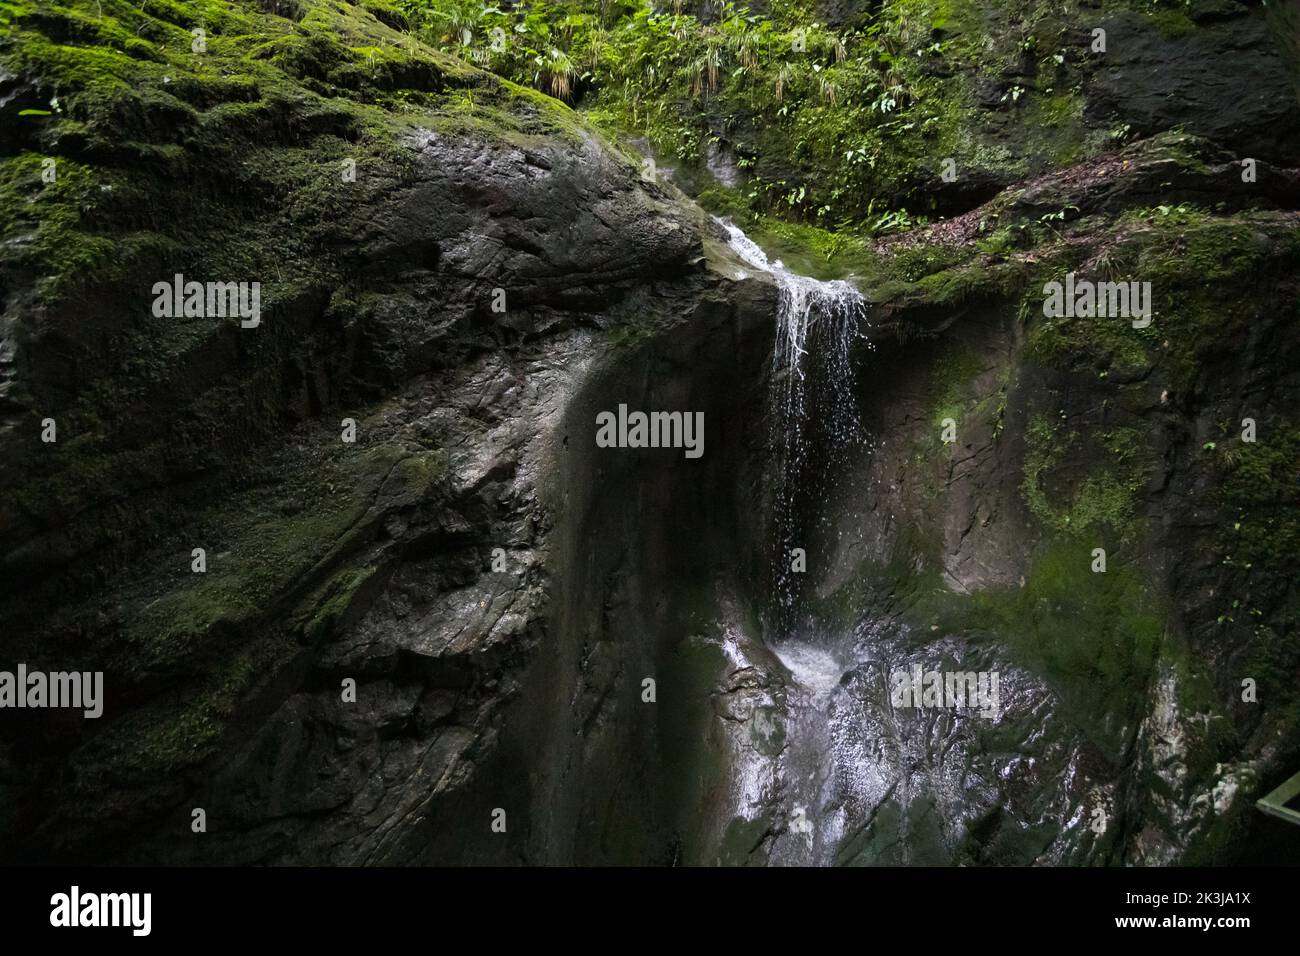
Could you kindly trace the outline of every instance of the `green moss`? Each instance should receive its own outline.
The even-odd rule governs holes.
[[[528,87],[505,81],[497,87],[452,90],[434,106],[437,128],[444,131],[475,135],[491,140],[503,140],[523,146],[530,145],[531,138],[540,136],[555,137],[578,143],[597,137],[596,132],[576,113],[562,103]],[[611,143],[604,143],[614,152],[621,152]]]
[[[901,248],[868,264],[862,287],[870,303],[887,307],[886,315],[903,310],[916,309],[924,313],[957,311],[979,300],[993,300],[1014,295],[1023,283],[1024,271],[1020,263],[1012,261],[993,262],[978,257],[970,246],[955,247],[938,244],[921,244]],[[899,326],[898,333],[906,338],[910,330]]]
[[[357,568],[344,568],[303,604],[308,619],[297,622],[304,636],[310,643],[317,644],[328,639],[348,616],[378,571],[376,565]]]
[[[1216,217],[1194,210],[1172,210],[1166,215],[1158,209],[1147,216],[1145,225],[1129,236],[1129,255],[1134,257],[1133,274],[1151,282],[1157,307],[1152,326],[1141,333],[1163,350],[1172,386],[1181,391],[1192,388],[1206,360],[1247,336],[1256,316],[1259,300],[1239,294],[1242,288],[1257,288],[1271,276],[1281,276],[1294,266],[1285,260],[1283,237],[1290,239],[1291,229],[1262,216]]]
[[[1300,597],[1291,585],[1295,568],[1300,562],[1300,500],[1294,491],[1300,478],[1300,430],[1262,421],[1256,443],[1242,441],[1239,428],[1206,455],[1220,482],[1216,496],[1228,528],[1216,544],[1231,585],[1225,590],[1219,624],[1249,638],[1242,672],[1257,679],[1263,700],[1295,699],[1294,676],[1300,668],[1300,647],[1287,633],[1288,623],[1300,616]]]
[[[983,358],[977,350],[956,345],[950,345],[942,350],[930,369],[927,392],[932,398],[931,423],[933,435],[937,437],[941,434],[943,420],[950,418],[957,422],[959,430],[965,420],[968,407],[977,403],[979,397],[970,394],[970,383],[985,367]]]
[[[376,17],[380,21],[396,29],[405,31],[410,29],[411,25],[410,18],[407,13],[400,5],[389,0],[361,0],[359,6]]]
[[[226,728],[248,693],[285,664],[298,650],[292,641],[267,640],[213,665],[205,681],[180,693],[170,694],[148,706],[131,711],[125,718],[115,723],[113,733],[97,735],[81,748],[76,761],[80,770],[74,785],[77,792],[85,794],[84,806],[98,808],[111,818],[113,801],[102,802],[103,789],[154,785],[211,757],[217,751]]]
[[[1022,589],[981,591],[968,596],[940,590],[922,598],[906,615],[927,637],[936,623],[942,633],[964,633],[969,641],[992,640],[1005,647],[1015,662],[1042,677],[1061,699],[1063,716],[1086,735],[1109,759],[1118,763],[1145,705],[1152,670],[1162,649],[1164,629],[1161,611],[1139,569],[1121,566],[1112,558],[1106,573],[1091,572],[1091,555],[1086,545],[1054,544],[1036,561]]]
[[[313,565],[333,547],[366,507],[347,499],[326,499],[318,511],[285,518],[271,516],[248,528],[237,542],[228,542],[229,551],[208,553],[206,574],[193,573],[189,582],[128,614],[122,638],[141,647],[135,658],[142,666],[154,666],[160,657],[172,659],[187,653],[217,625],[239,626],[259,618],[291,583],[305,577]],[[189,564],[184,554],[178,563]]]
[[[906,525],[899,529],[899,537],[887,562],[875,557],[863,558],[845,578],[845,583],[832,592],[816,594],[812,597],[811,610],[816,619],[830,631],[849,632],[860,623],[863,608],[877,608],[883,614],[910,607],[926,596],[944,591],[943,578],[935,569],[942,566],[942,530],[938,528],[920,528]]]
[[[192,546],[206,549],[206,573],[193,573],[188,548],[165,553],[124,608],[121,635],[130,648],[133,668],[151,669],[207,652],[222,633],[249,633],[278,609],[288,612],[321,577],[371,531],[363,517],[406,507],[433,496],[446,473],[446,457],[440,450],[413,454],[403,446],[388,443],[369,449],[328,444],[314,474],[297,476],[279,487],[277,497],[233,498],[199,516],[187,537]],[[311,639],[319,638],[345,612],[375,569],[345,568],[311,594],[292,620]]]
[[[1090,151],[1083,118],[1085,102],[1084,97],[1074,90],[1056,91],[1031,97],[1026,112],[1026,121],[1036,132],[1032,147],[1048,154],[1054,166],[1065,167],[1085,160]]]
[[[877,866],[886,865],[938,866],[952,863],[952,856],[943,829],[942,818],[933,799],[929,797],[918,797],[904,805],[892,798],[881,804],[870,823],[864,828],[843,838],[835,851],[835,866]]]
[[[1184,11],[1180,9],[1169,8],[1165,9],[1148,10],[1145,15],[1147,22],[1167,38],[1176,39],[1196,30],[1196,25]]]
[[[773,826],[772,814],[762,813],[752,819],[737,817],[732,819],[723,833],[716,864],[722,866],[736,866],[745,865],[754,861],[754,855]]]
[[[1183,204],[1129,210],[1117,220],[1083,220],[1072,229],[1075,236],[1086,235],[1094,254],[1078,277],[1095,281],[1150,282],[1153,311],[1151,326],[1135,330],[1129,321],[1116,316],[1048,317],[1041,314],[1045,294],[1029,294],[1021,304],[1027,327],[1028,355],[1036,362],[1057,369],[1087,372],[1102,378],[1116,372],[1128,377],[1158,368],[1171,393],[1184,393],[1194,388],[1206,361],[1247,337],[1258,318],[1259,298],[1240,295],[1238,290],[1278,284],[1294,265],[1294,231],[1269,213],[1222,214]],[[1063,259],[1059,253],[1035,266],[1034,288],[1047,281],[1061,281],[1066,272],[1080,270],[1080,262]],[[1161,157],[1181,163],[1192,162],[1179,154],[1187,144],[1177,137],[1159,146]]]
[[[1055,533],[1083,537],[1125,539],[1134,535],[1137,499],[1145,483],[1147,466],[1140,452],[1141,434],[1134,428],[1099,430],[1083,435],[1040,413],[1032,417],[1025,433],[1026,456],[1021,490],[1027,505],[1036,518]],[[1079,460],[1098,466],[1100,473],[1080,475],[1072,465]]]
[[[1061,835],[1060,826],[1054,822],[1044,822],[1023,828],[1015,825],[1000,826],[986,845],[977,848],[971,841],[963,850],[972,864],[991,866],[1029,866],[1035,864]],[[978,848],[978,856],[974,855]]]
[[[31,152],[23,152],[0,161],[0,226],[6,236],[23,238],[6,258],[15,266],[28,268],[40,277],[36,291],[42,301],[54,302],[64,291],[94,280],[117,266],[125,251],[109,236],[81,230],[85,215],[100,204],[104,189],[113,189],[116,177],[106,179],[99,170],[73,160]],[[47,171],[56,178],[47,183]]]
[[[890,798],[880,804],[870,824],[857,832],[847,835],[836,849],[834,861],[837,866],[895,866],[904,864],[902,853],[904,848],[903,835],[905,820],[902,808],[896,799]]]
[[[1045,365],[1058,368],[1090,366],[1103,371],[1114,370],[1125,373],[1146,369],[1152,363],[1147,351],[1156,334],[1148,329],[1133,329],[1130,320],[1118,316],[1056,317],[1034,316],[1027,337],[1028,354],[1035,360]]]
[[[1300,501],[1295,494],[1297,479],[1300,475],[1300,430],[1293,428],[1274,429],[1257,423],[1256,441],[1246,443],[1238,433],[1223,449],[1219,465],[1223,472],[1222,499],[1230,515],[1236,522],[1232,539],[1234,553],[1239,560],[1282,565],[1300,560]]]
[[[998,288],[998,280],[1004,272],[996,268],[990,269],[981,264],[971,265],[948,269],[923,277],[914,284],[915,293],[924,300],[939,306],[957,306],[981,294]]]

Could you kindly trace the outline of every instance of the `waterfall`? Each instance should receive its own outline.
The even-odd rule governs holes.
[[[774,506],[775,545],[772,556],[778,630],[792,625],[798,594],[798,575],[791,570],[793,548],[806,548],[800,518],[802,502],[829,495],[851,459],[850,451],[864,439],[857,412],[854,372],[850,354],[855,340],[862,338],[867,307],[854,284],[845,280],[824,281],[790,272],[779,260],[773,261],[732,222],[717,219],[729,236],[729,245],[747,264],[773,275],[779,288],[776,336],[771,375],[771,438],[777,466]],[[811,453],[815,446],[820,453],[815,462]]]

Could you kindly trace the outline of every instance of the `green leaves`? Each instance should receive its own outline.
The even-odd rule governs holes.
[[[745,167],[760,188],[751,190],[755,209],[781,209],[788,218],[861,220],[869,197],[896,193],[912,155],[934,138],[945,104],[925,105],[942,83],[935,78],[935,60],[945,57],[945,45],[891,7],[884,8],[864,27],[843,31],[803,20],[784,6],[762,16],[732,2],[723,5],[716,20],[706,23],[689,14],[637,5],[636,9],[602,7],[593,0],[525,0],[512,10],[474,6],[471,0],[403,0],[427,40],[456,55],[473,59],[510,79],[587,108],[597,122],[648,139],[656,150],[687,162],[699,161],[702,139],[720,131],[744,130],[740,137],[725,137],[749,156]],[[904,212],[878,225],[888,230],[912,221]],[[473,35],[466,47],[461,29],[468,25]],[[493,35],[506,41],[489,47]]]

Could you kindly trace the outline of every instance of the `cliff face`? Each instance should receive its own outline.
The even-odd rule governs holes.
[[[772,417],[768,400],[778,292],[770,275],[743,264],[702,209],[560,104],[420,44],[387,4],[112,4],[7,4],[0,50],[0,446],[0,666],[105,672],[104,717],[48,710],[5,711],[0,726],[0,833],[9,860],[328,863],[563,862],[1144,863],[1235,859],[1250,845],[1252,805],[1300,754],[1294,568],[1300,546],[1300,324],[1296,99],[1268,26],[1288,11],[1201,4],[1178,24],[1102,7],[1116,56],[1077,71],[1080,132],[1127,125],[1126,146],[1090,138],[1083,153],[980,166],[933,193],[957,217],[891,238],[839,242],[827,271],[853,272],[870,305],[853,396],[869,440],[848,454],[820,443],[809,466],[842,472],[832,491],[799,501],[808,560],[790,633],[771,634]],[[891,707],[888,674],[916,665],[1001,674],[997,721]],[[595,416],[619,408],[703,412],[706,453],[596,448]],[[1044,285],[1066,277],[1152,283],[1153,321],[1043,315]],[[261,283],[261,319],[158,317],[154,284],[185,280]],[[953,119],[987,160],[1035,125],[1011,122],[999,103]],[[798,259],[812,234],[765,220],[753,232]],[[762,162],[796,162],[773,131]],[[962,5],[963,26],[1005,11]]]
[[[102,19],[78,7],[10,14],[6,119],[4,522],[5,660],[106,672],[109,702],[102,721],[65,723],[35,710],[6,720],[6,842],[17,858],[282,859],[351,862],[409,859],[424,842],[408,831],[444,793],[464,791],[493,747],[502,712],[548,629],[552,536],[566,501],[590,498],[594,474],[560,482],[568,445],[587,447],[569,409],[595,376],[654,336],[678,342],[680,368],[705,339],[764,312],[726,294],[705,266],[699,215],[667,195],[552,102],[416,48],[363,11],[312,5],[290,19],[245,7],[167,10],[167,20],[121,6]],[[153,284],[177,273],[197,281],[261,280],[261,322],[155,317]],[[188,845],[190,808],[210,803],[215,845]],[[202,16],[211,38],[209,58],[189,54],[186,38]],[[58,157],[54,182],[42,182],[42,153]],[[57,442],[39,441],[44,418],[57,422]],[[355,705],[341,702],[343,680],[356,681]],[[206,573],[193,573],[192,549],[205,550]]]
[[[873,381],[861,400],[878,443],[862,461],[852,491],[824,505],[827,559],[808,583],[816,618],[855,635],[856,664],[844,667],[848,692],[832,698],[850,737],[881,742],[888,770],[865,784],[842,772],[830,803],[863,791],[880,802],[847,815],[860,832],[834,849],[839,860],[865,862],[1121,862],[1146,864],[1230,858],[1246,845],[1250,796],[1284,776],[1294,744],[1295,598],[1280,555],[1294,543],[1296,444],[1290,408],[1297,385],[1295,217],[1284,211],[1205,215],[1164,207],[1172,198],[1206,194],[1239,180],[1240,166],[1200,142],[1174,136],[1158,138],[1115,157],[1113,175],[1080,168],[1040,180],[926,238],[961,246],[950,230],[1051,209],[1072,210],[1051,249],[980,251],[924,280],[948,302],[936,312],[932,296],[888,295],[878,305],[877,349],[861,359]],[[1000,674],[1003,712],[997,724],[889,707],[885,676],[916,667]],[[1117,317],[1049,319],[1043,315],[1044,285],[1068,274],[1151,280],[1156,305],[1149,329]],[[1270,422],[1270,446],[1242,440],[1245,419]],[[1245,681],[1269,685],[1267,706],[1243,702]],[[945,420],[956,428],[952,443],[942,443]],[[1122,194],[1126,212],[1108,213]]]

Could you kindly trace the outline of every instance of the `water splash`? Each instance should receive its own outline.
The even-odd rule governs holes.
[[[730,221],[717,220],[729,235],[729,245],[747,264],[773,275],[778,285],[777,331],[772,370],[772,445],[777,458],[774,510],[776,545],[773,551],[773,572],[779,629],[789,628],[796,607],[798,575],[791,571],[791,555],[802,539],[800,512],[805,496],[826,497],[847,468],[853,449],[864,440],[856,406],[856,390],[851,351],[855,341],[864,338],[866,304],[855,285],[845,280],[824,281],[790,272],[780,260],[770,261],[763,250]],[[815,464],[811,452],[816,444],[820,453]]]

